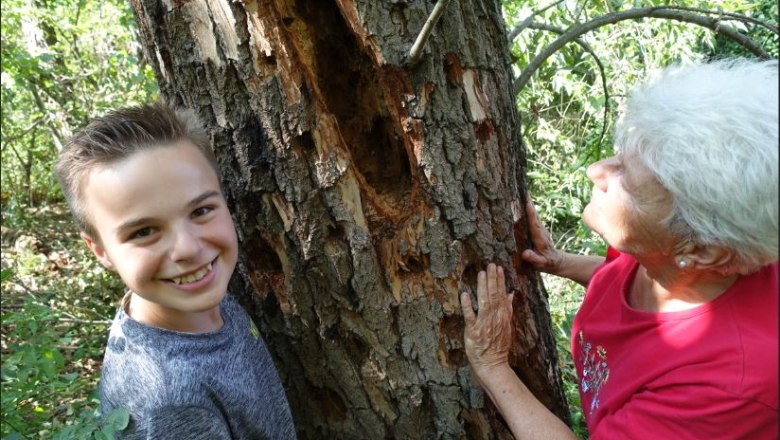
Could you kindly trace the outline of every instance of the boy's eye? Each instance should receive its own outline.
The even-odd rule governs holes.
[[[150,227],[147,227],[139,229],[131,234],[130,239],[137,239],[144,238],[149,236],[153,233],[153,229]]]
[[[213,207],[200,207],[196,209],[192,212],[192,217],[200,217],[209,213],[213,211]]]

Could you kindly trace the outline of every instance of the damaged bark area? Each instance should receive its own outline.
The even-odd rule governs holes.
[[[377,2],[369,0],[133,0],[146,56],[153,66],[164,98],[195,109],[210,129],[240,239],[241,257],[231,288],[251,311],[275,359],[286,388],[301,438],[511,438],[500,417],[471,381],[462,344],[463,325],[458,293],[475,290],[477,273],[488,260],[505,265],[516,296],[514,366],[536,396],[567,421],[544,293],[535,274],[520,272],[519,255],[527,238],[512,227],[521,217],[525,188],[522,153],[508,67],[506,41],[498,3],[478,0],[452,2],[431,36],[421,61],[413,67],[403,65],[407,52],[433,6],[432,2]]]

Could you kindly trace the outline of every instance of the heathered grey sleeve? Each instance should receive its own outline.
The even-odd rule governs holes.
[[[232,440],[229,429],[221,417],[206,409],[192,406],[182,407],[169,406],[158,409],[148,420],[147,440]]]

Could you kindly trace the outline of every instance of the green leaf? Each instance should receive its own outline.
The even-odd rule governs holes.
[[[105,417],[105,426],[110,427],[115,431],[120,431],[124,429],[128,426],[130,417],[128,409],[120,406]]]
[[[8,268],[1,271],[0,272],[0,282],[4,282],[13,275],[13,273],[12,269]]]
[[[95,433],[95,439],[98,440],[114,440],[114,434],[113,432],[101,430]]]

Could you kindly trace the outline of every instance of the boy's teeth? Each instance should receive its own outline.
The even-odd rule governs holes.
[[[209,273],[212,267],[211,262],[207,266],[192,274],[186,276],[180,277],[172,278],[172,281],[177,285],[185,283],[191,283],[199,280],[204,277],[208,273]]]

